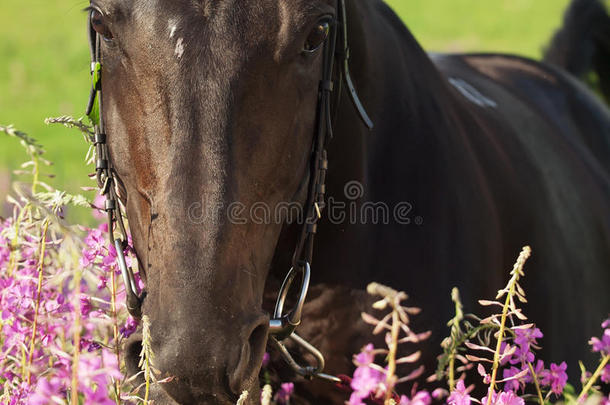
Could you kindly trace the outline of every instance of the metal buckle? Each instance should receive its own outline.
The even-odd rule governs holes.
[[[126,291],[126,305],[129,312],[134,318],[141,319],[141,298],[137,293],[137,287],[132,269],[127,266],[123,251],[123,243],[121,239],[115,239],[114,243],[117,256],[117,262],[121,271]]]
[[[297,267],[292,267],[288,273],[280,289],[273,316],[269,323],[269,334],[273,335],[280,341],[286,338],[292,334],[301,321],[302,311],[308,290],[311,270],[308,262],[305,262]],[[299,297],[295,306],[289,313],[283,315],[283,311],[286,298],[294,279],[298,273],[302,273],[302,279]]]

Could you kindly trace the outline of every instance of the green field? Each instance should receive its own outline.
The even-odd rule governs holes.
[[[49,159],[56,163],[53,171],[57,176],[54,184],[69,191],[78,191],[79,186],[88,184],[83,161],[87,146],[76,132],[59,127],[48,127],[43,123],[44,117],[66,115],[82,116],[88,96],[89,82],[89,66],[85,25],[85,15],[81,10],[89,4],[85,1],[61,0],[0,0],[0,125],[12,124],[34,136],[46,147]],[[537,58],[554,30],[560,25],[561,15],[569,0],[388,0],[389,4],[398,12],[426,49],[433,51],[496,51],[516,53]],[[26,157],[17,142],[0,133],[0,199],[5,194],[8,181],[6,174],[17,167]]]

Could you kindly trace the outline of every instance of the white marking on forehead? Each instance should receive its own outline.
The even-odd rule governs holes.
[[[172,19],[171,18],[168,22],[169,38],[173,38],[177,28],[177,26],[176,22]]]
[[[277,63],[279,61],[283,48],[285,47],[288,41],[290,24],[290,15],[288,7],[284,2],[279,2],[280,22],[280,29],[278,32],[277,39],[278,39],[274,57]]]
[[[462,79],[456,78],[449,78],[448,80],[466,99],[474,104],[484,108],[497,108],[497,103],[493,100],[487,97],[477,90],[474,86]]]
[[[175,55],[176,55],[179,60],[183,54],[185,45],[184,46],[183,38],[178,38],[175,49]]]

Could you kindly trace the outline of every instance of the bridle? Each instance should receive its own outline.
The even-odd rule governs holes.
[[[305,377],[317,377],[341,384],[340,378],[322,373],[324,366],[324,357],[317,349],[294,332],[301,321],[302,313],[309,285],[314,243],[318,223],[325,207],[325,181],[328,164],[326,145],[333,135],[331,97],[337,87],[335,102],[337,108],[344,84],[354,106],[366,127],[372,129],[373,125],[357,94],[349,72],[349,55],[345,0],[338,0],[337,14],[324,45],[322,78],[319,86],[315,134],[312,146],[305,223],[301,229],[292,260],[292,266],[280,289],[274,312],[269,324],[269,339],[296,373]],[[93,28],[89,14],[89,39],[91,58],[92,86],[86,113],[94,125],[93,141],[96,154],[96,174],[98,186],[106,199],[104,208],[107,214],[109,242],[116,250],[117,260],[126,288],[126,306],[132,316],[139,319],[142,315],[141,307],[145,292],[139,295],[132,269],[126,265],[124,254],[128,239],[117,189],[117,176],[111,163],[103,118],[101,77],[102,73],[101,54],[101,37]],[[281,342],[288,337],[315,357],[317,365],[300,366]],[[301,282],[296,304],[290,311],[284,312],[285,302],[292,285],[299,273]],[[121,236],[115,239],[115,228]],[[335,60],[341,65],[335,70]],[[338,78],[334,81],[335,71]]]

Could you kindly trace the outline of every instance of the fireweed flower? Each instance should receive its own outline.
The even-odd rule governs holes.
[[[288,404],[292,395],[294,391],[294,383],[290,382],[286,383],[282,383],[279,390],[278,391],[275,396],[275,399],[278,404]]]
[[[535,358],[534,354],[530,350],[529,345],[523,346],[518,346],[509,362],[514,365],[517,364],[522,364],[530,363],[534,362]]]
[[[490,384],[491,381],[491,377],[487,372],[482,364],[478,364],[477,368],[477,372],[483,377],[483,383],[486,385]]]
[[[354,356],[354,362],[357,366],[351,382],[351,388],[354,390],[350,396],[349,405],[364,405],[363,399],[368,398],[372,393],[376,393],[380,385],[385,379],[385,375],[380,371],[369,366],[374,362],[374,348],[372,344],[369,344],[364,347],[360,353]]]
[[[566,371],[567,365],[564,361],[559,365],[551,363],[550,370],[543,370],[540,375],[542,385],[551,385],[551,391],[557,395],[561,394],[567,382],[568,377]]]
[[[109,271],[116,271],[114,248],[110,249],[106,240],[107,224],[90,230],[82,240],[82,249],[70,244],[59,233],[52,240],[49,233],[46,241],[44,265],[39,267],[41,224],[26,216],[21,226],[10,276],[7,268],[11,257],[10,246],[13,239],[12,221],[0,221],[0,359],[0,382],[7,405],[44,404],[65,404],[71,392],[73,367],[77,367],[79,403],[108,405],[115,404],[113,383],[123,379],[119,369],[112,332],[113,317],[110,311]],[[126,336],[134,332],[135,320],[126,318],[126,312],[121,300],[117,300],[122,334]],[[75,286],[73,257],[75,248],[80,251],[81,281]],[[80,324],[80,338],[78,346],[73,340],[76,318]],[[72,365],[75,346],[80,350],[78,365]],[[42,267],[42,283],[38,291],[38,279]],[[125,289],[119,284],[118,296]],[[131,264],[129,255],[126,260]]]
[[[543,360],[538,359],[534,366],[533,365],[535,375],[539,377],[542,373],[544,370],[544,364]],[[532,383],[535,381],[534,380],[530,370],[529,372],[529,366],[528,368],[528,372],[524,378],[525,383]],[[539,383],[541,383],[540,380]]]
[[[495,405],[524,405],[524,400],[511,391],[507,392],[502,392],[498,395],[493,403]]]
[[[515,392],[524,387],[524,379],[515,378],[505,382],[504,387],[505,392],[511,391]],[[511,367],[510,369],[503,369],[503,378],[506,379],[514,376],[523,371],[515,367]]]
[[[407,396],[403,395],[400,398],[399,405],[430,405],[432,398],[429,392],[423,390],[418,392],[410,399]]]
[[[385,375],[380,371],[372,368],[368,366],[361,366],[356,369],[351,384],[351,388],[355,391],[351,394],[349,404],[352,405],[358,405],[363,404],[362,399],[367,398],[378,390],[380,385],[385,379]]]
[[[267,352],[265,352],[263,356],[262,363],[262,367],[265,368],[268,366],[270,359],[270,354]]]
[[[120,333],[123,337],[127,338],[133,334],[136,330],[138,325],[138,321],[134,318],[131,316],[129,316],[126,321],[124,325],[120,327]]]
[[[505,392],[501,392],[498,394],[490,388],[488,391],[488,395],[481,400],[481,404],[486,404],[490,393],[491,392],[492,399],[491,402],[492,405],[524,405],[525,403],[523,399],[515,394],[515,393],[511,391]]]
[[[590,339],[589,343],[592,347],[593,352],[599,352],[604,356],[610,354],[610,319],[605,321],[602,325],[602,327],[606,328],[603,335],[601,339],[594,337]]]
[[[466,388],[463,380],[459,380],[456,385],[455,389],[451,393],[447,400],[447,405],[470,405],[472,401],[472,397],[470,397],[469,393],[471,390],[470,388]]]
[[[481,399],[481,404],[487,404],[488,398],[491,394],[491,404],[493,405],[496,403],[497,395],[495,391],[490,387],[489,389],[488,387],[488,392],[486,396]]]
[[[514,343],[520,346],[527,346],[528,350],[531,345],[536,345],[537,343],[536,339],[544,337],[540,329],[533,327],[535,328],[519,329],[515,329],[515,334]]]
[[[609,383],[610,383],[610,364],[604,368],[602,372],[601,377],[602,382]]]

